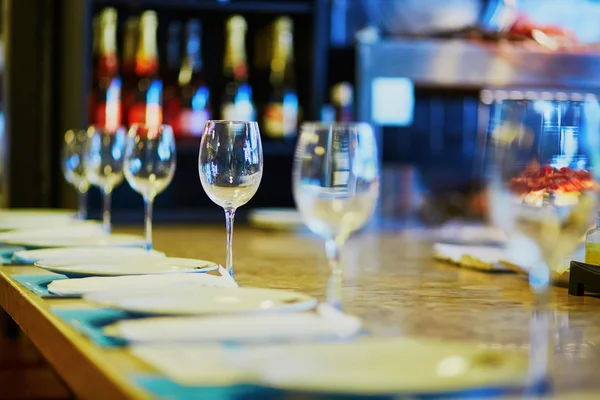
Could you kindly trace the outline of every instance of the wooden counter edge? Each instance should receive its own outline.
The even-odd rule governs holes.
[[[51,312],[45,301],[18,283],[6,271],[0,271],[0,305],[15,321],[76,395],[85,399],[148,399],[153,398],[148,393],[134,386],[128,378],[109,365],[105,365],[100,353],[100,349]]]

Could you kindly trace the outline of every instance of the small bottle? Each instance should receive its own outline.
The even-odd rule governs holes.
[[[115,131],[121,124],[121,79],[119,75],[119,61],[117,55],[116,37],[117,25],[117,11],[113,8],[105,8],[98,18],[97,35],[96,42],[97,50],[93,81],[93,93],[91,105],[91,122],[96,125],[103,127],[110,131]]]
[[[128,111],[128,123],[131,125],[136,123],[145,124],[149,126],[158,126],[162,124],[162,82],[159,78],[158,73],[158,56],[156,35],[157,31],[158,21],[156,12],[152,11],[146,11],[141,14],[139,26],[138,48],[137,46],[135,69],[137,83],[132,104]]]
[[[294,72],[293,41],[293,24],[290,18],[280,17],[274,23],[272,29],[272,56],[270,64],[270,93],[264,108],[263,125],[266,136],[274,138],[291,137],[296,135],[299,111]]]
[[[600,265],[600,212],[596,221],[596,227],[588,232],[586,236],[585,262],[589,264],[596,265]]]
[[[186,24],[186,35],[184,55],[178,78],[180,107],[177,122],[179,132],[184,136],[201,136],[206,120],[211,119],[211,112],[209,91],[204,74],[201,41],[201,24],[199,20],[191,19]]]
[[[245,40],[247,28],[247,24],[245,19],[238,15],[234,15],[227,20],[226,27],[226,47],[223,66],[223,76],[225,77],[226,83],[222,98],[221,111],[221,119],[226,120],[249,121],[254,121],[256,113],[255,106],[252,97],[252,90],[248,82],[248,70],[246,57]]]

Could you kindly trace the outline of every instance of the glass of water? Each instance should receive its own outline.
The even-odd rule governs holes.
[[[330,124],[306,123],[302,125],[295,155],[293,173],[293,196],[303,220],[310,230],[324,239],[326,243],[326,252],[331,272],[327,293],[327,302],[337,308],[341,308],[342,276],[342,267],[340,263],[340,253],[343,246],[352,233],[364,226],[373,214],[379,195],[379,163],[376,142],[372,128],[368,124],[362,123]]]
[[[104,128],[96,126],[91,126],[87,132],[87,142],[86,151],[84,159],[85,172],[91,184],[98,187],[101,191],[103,195],[103,225],[106,232],[111,232],[111,194],[114,188],[122,182],[123,178],[123,169],[125,153],[126,132],[124,128],[119,128],[115,131],[110,131]]]
[[[199,154],[199,173],[202,186],[209,198],[225,210],[227,238],[227,251],[226,268],[233,277],[232,239],[234,216],[237,208],[247,203],[254,195],[258,189],[262,177],[263,167],[263,156],[261,139],[257,122],[239,121],[207,121],[202,135]]]
[[[83,161],[86,150],[87,142],[87,134],[85,130],[70,130],[65,133],[62,149],[62,154],[61,161],[63,173],[67,182],[71,184],[77,191],[79,195],[79,200],[78,219],[83,220],[87,219],[87,194],[90,184],[86,176]]]
[[[152,209],[154,198],[170,184],[174,176],[176,165],[176,151],[174,135],[171,127],[167,125],[157,126],[148,126],[135,124],[130,127],[127,137],[124,166],[124,176],[132,188],[143,196],[145,207],[145,224],[146,250],[152,250]]]

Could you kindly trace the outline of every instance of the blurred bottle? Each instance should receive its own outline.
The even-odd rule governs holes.
[[[129,110],[134,103],[135,95],[135,90],[137,83],[137,78],[135,70],[137,45],[138,41],[139,25],[139,18],[136,16],[131,16],[126,19],[124,27],[124,33],[122,53],[122,66],[123,88],[123,97],[122,114],[126,120],[129,113]]]
[[[118,72],[119,66],[116,43],[117,13],[114,8],[105,8],[101,13],[99,17],[99,26],[97,31],[98,37],[96,43],[98,52],[96,57],[93,75],[93,82],[90,118],[92,124],[104,127],[111,131],[115,131],[121,124],[121,79]]]
[[[226,25],[226,46],[224,60],[223,74],[226,80],[226,84],[222,98],[221,113],[221,119],[228,120],[254,121],[256,113],[254,104],[252,98],[252,90],[248,82],[248,71],[246,55],[245,41],[247,26],[245,19],[238,15],[228,18]]]
[[[128,112],[128,121],[129,125],[136,123],[145,124],[149,126],[156,126],[162,124],[162,82],[158,76],[158,58],[156,34],[158,22],[156,12],[152,11],[144,11],[140,17],[139,32],[139,38],[136,55],[135,70],[137,86],[134,89],[134,98],[131,107]]]
[[[347,82],[341,82],[334,85],[331,90],[331,99],[335,109],[336,121],[339,122],[352,122],[354,119],[354,114],[353,87],[351,83]]]
[[[179,133],[179,129],[176,125],[176,121],[179,112],[178,83],[178,77],[181,60],[181,41],[182,23],[178,21],[172,21],[168,27],[166,45],[164,49],[165,59],[165,67],[162,76],[164,80],[163,105],[164,105],[164,122],[172,126],[175,133]]]
[[[263,117],[263,126],[266,136],[277,138],[296,136],[299,110],[295,78],[293,48],[293,24],[290,18],[280,17],[274,23],[272,29],[272,46],[269,81],[270,85],[270,93],[265,105]]]
[[[588,232],[586,236],[585,261],[586,263],[594,265],[600,265],[600,214],[598,214],[596,222],[596,227]]]
[[[201,41],[201,26],[200,21],[194,19],[187,22],[186,27],[186,34],[184,56],[178,78],[179,88],[180,111],[176,125],[181,134],[185,136],[200,136],[203,130],[205,121],[211,118],[211,114],[209,90],[206,84],[205,75],[203,69],[203,65]]]

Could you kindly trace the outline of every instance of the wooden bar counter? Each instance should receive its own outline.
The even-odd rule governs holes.
[[[413,335],[434,338],[469,340],[483,347],[529,350],[532,296],[527,283],[522,277],[510,274],[493,274],[468,270],[432,261],[430,244],[417,240],[409,234],[387,234],[363,233],[352,239],[344,252],[345,270],[344,309],[348,312],[361,316],[371,333],[384,336]],[[149,398],[147,394],[132,384],[127,377],[132,373],[150,371],[149,367],[131,356],[123,349],[104,349],[96,346],[53,314],[49,307],[90,307],[82,300],[63,299],[51,300],[41,299],[12,279],[12,273],[42,273],[37,268],[23,266],[0,266],[0,306],[10,314],[56,372],[77,397],[106,399]],[[237,226],[234,233],[234,259],[236,278],[241,285],[300,290],[323,299],[328,272],[322,240],[305,233],[271,232]],[[553,334],[550,358],[551,379],[558,398],[600,399],[600,299],[592,296],[576,297],[569,296],[566,289],[554,287],[551,292]],[[156,226],[154,236],[155,247],[171,256],[203,258],[222,263],[225,257],[224,226]],[[122,232],[141,233],[141,227],[117,229]]]

